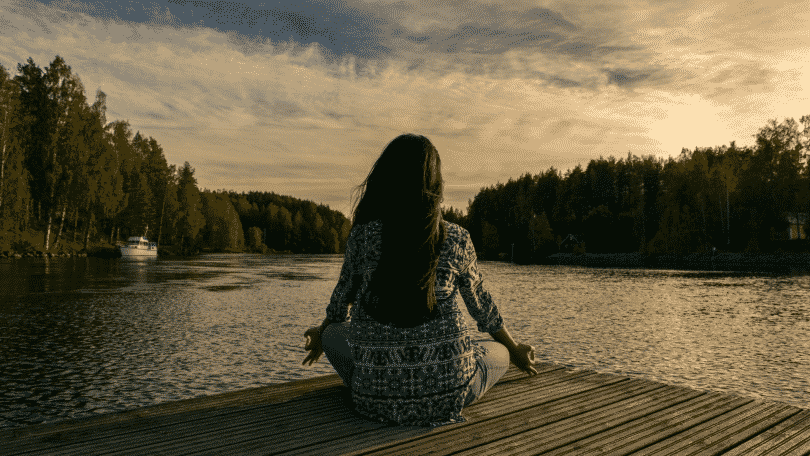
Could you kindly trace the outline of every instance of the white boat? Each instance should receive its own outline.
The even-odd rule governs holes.
[[[157,257],[158,248],[157,243],[152,242],[150,243],[147,238],[140,236],[135,236],[133,237],[129,237],[126,245],[121,245],[120,249],[122,257]]]

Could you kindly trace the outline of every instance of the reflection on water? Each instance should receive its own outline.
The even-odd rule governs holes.
[[[306,326],[317,323],[334,285],[341,257],[266,257],[255,255],[210,255],[197,259],[180,261],[83,258],[0,262],[0,426],[11,426],[111,411],[330,373],[326,363],[305,371],[300,366],[301,336]]]
[[[508,310],[520,333],[537,342],[544,360],[607,372],[634,375],[700,389],[716,390],[787,402],[804,407],[810,406],[810,276],[789,276],[702,272],[589,269],[488,264],[488,283],[494,294],[510,303]]]
[[[326,362],[303,368],[302,331],[320,322],[340,270],[341,256],[207,255],[191,260],[70,258],[0,261],[0,426],[14,426],[127,409],[162,402],[333,373]],[[810,276],[526,266],[483,262],[485,284],[498,303],[513,335],[536,345],[540,359],[571,366],[642,377],[682,385],[783,401],[806,407],[810,401],[810,337]]]

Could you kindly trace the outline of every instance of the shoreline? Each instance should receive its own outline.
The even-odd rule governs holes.
[[[121,253],[118,247],[108,244],[92,245],[87,249],[70,246],[61,246],[57,249],[49,251],[36,248],[29,248],[21,250],[7,249],[0,250],[0,259],[47,258],[95,257],[100,258],[121,258]],[[295,253],[286,249],[281,251],[269,248],[261,252],[239,251],[228,249],[212,249],[208,248],[198,249],[188,252],[183,252],[179,247],[171,245],[164,245],[158,247],[158,258],[185,258],[192,257],[207,253],[246,254],[256,254],[272,256],[277,255],[290,255]]]
[[[779,254],[741,253],[690,254],[681,256],[672,254],[646,255],[639,253],[624,253],[604,254],[586,253],[582,254],[566,253],[551,254],[540,264],[553,265],[567,265],[589,267],[667,269],[713,271],[729,271],[762,272],[789,271],[793,272],[810,271],[810,253],[783,253]]]
[[[0,259],[22,259],[27,258],[32,259],[55,258],[90,257],[109,259],[119,258],[123,257],[117,247],[103,246],[98,246],[77,251],[65,249],[56,251],[28,250],[20,252],[11,250],[0,251]],[[179,249],[174,248],[171,246],[161,246],[158,250],[158,258],[171,259],[178,259],[195,257],[204,254],[249,254],[269,256],[290,255],[296,254],[290,250],[278,251],[269,248],[266,252],[235,251],[225,250],[210,250],[208,249],[198,250],[188,253],[181,253]]]

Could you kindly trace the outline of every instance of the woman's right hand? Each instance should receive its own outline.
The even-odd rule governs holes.
[[[312,327],[305,332],[306,343],[304,348],[310,351],[302,363],[302,365],[311,365],[319,360],[323,352],[321,341],[321,332],[319,327]]]
[[[534,366],[535,362],[534,351],[535,351],[534,347],[523,343],[518,343],[510,352],[510,361],[518,368],[530,375],[535,375],[538,373]]]

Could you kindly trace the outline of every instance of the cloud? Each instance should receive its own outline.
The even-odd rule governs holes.
[[[81,13],[109,21],[145,24],[155,27],[204,27],[223,32],[229,32],[250,38],[246,43],[267,39],[280,42],[294,42],[305,46],[317,43],[331,54],[342,57],[350,54],[369,58],[384,54],[389,50],[378,41],[386,21],[370,12],[345,3],[325,0],[307,0],[280,2],[270,8],[263,2],[175,0],[145,3],[106,1],[83,2],[64,0],[44,3],[51,6],[50,11],[60,10],[71,13]],[[250,53],[249,48],[244,48],[243,52]]]
[[[613,70],[607,69],[603,70],[607,76],[607,83],[619,86],[626,86],[637,85],[650,77],[650,74],[638,72],[639,71],[617,70]]]
[[[719,145],[733,139],[742,143],[770,118],[788,108],[796,119],[807,106],[808,42],[798,30],[807,30],[806,13],[789,13],[789,6],[754,11],[739,4],[600,2],[577,3],[549,2],[541,9],[528,2],[306,2],[266,6],[237,4],[225,14],[226,3],[184,1],[127,10],[117,3],[17,3],[0,1],[0,63],[12,70],[30,56],[44,67],[59,53],[82,78],[90,98],[97,88],[108,94],[108,120],[124,119],[162,145],[170,163],[192,162],[202,187],[269,190],[325,202],[347,211],[350,188],[360,182],[386,143],[398,134],[411,131],[428,135],[441,152],[449,189],[444,203],[462,208],[481,186],[554,166],[563,171],[598,155],[675,154],[683,147]],[[768,28],[761,41],[751,44],[764,25]],[[779,14],[793,14],[793,28]]]

